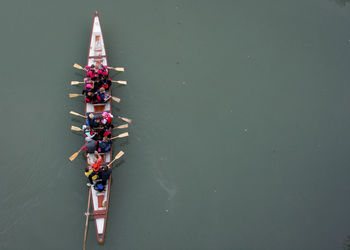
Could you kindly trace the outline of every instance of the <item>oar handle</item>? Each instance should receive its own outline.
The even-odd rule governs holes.
[[[90,186],[89,191],[88,204],[87,208],[86,219],[85,227],[84,238],[84,245],[83,250],[87,249],[86,248],[87,231],[88,225],[88,220],[90,213],[89,215],[90,207],[91,194],[92,190]]]

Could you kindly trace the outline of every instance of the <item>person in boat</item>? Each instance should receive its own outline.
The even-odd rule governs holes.
[[[107,95],[104,88],[102,87],[97,91],[96,100],[97,98],[97,102],[102,103],[104,103],[108,101],[111,97]]]
[[[98,147],[97,151],[100,153],[104,153],[109,151],[111,148],[112,142],[113,141],[109,139],[109,138],[105,136],[102,141],[98,141]]]
[[[91,186],[93,185],[93,180],[97,180],[99,176],[100,172],[100,168],[102,161],[102,157],[96,151],[95,154],[97,158],[96,162],[92,163],[89,164],[89,160],[88,162],[88,166],[85,170],[85,175],[88,177],[89,183],[86,185]]]
[[[99,67],[97,74],[98,72],[99,77],[101,78],[105,76],[108,76],[108,71],[107,66],[103,66],[101,63]]]
[[[92,130],[89,126],[83,125],[82,128],[83,128],[83,132],[85,136],[85,141],[90,141],[94,139],[94,137],[98,134]]]
[[[90,154],[95,152],[97,148],[97,141],[93,140],[88,141],[82,148],[82,151],[85,150]]]
[[[93,185],[93,181],[96,181],[98,178],[99,177],[98,174],[94,173],[96,174],[93,174],[93,170],[91,166],[89,166],[85,168],[85,173],[84,173],[87,178],[88,178],[89,182],[89,183],[87,183],[88,186],[92,186]],[[91,183],[90,184],[90,179],[91,179]],[[90,177],[90,176],[91,174],[91,178],[88,177]]]
[[[105,165],[102,169],[102,171],[100,171],[99,175],[99,179],[101,179],[101,183],[104,187],[106,184],[106,183],[108,180],[112,172],[111,168],[106,166]]]
[[[101,123],[105,126],[111,127],[113,125],[112,122],[113,115],[111,113],[107,112],[103,112],[102,115],[101,119]]]
[[[95,80],[98,76],[97,71],[95,70],[97,70],[94,65],[93,63],[91,66],[85,66],[86,72],[87,70],[87,74],[86,76],[90,78],[92,79],[90,80]]]
[[[93,103],[95,102],[94,85],[92,81],[89,81],[92,83],[87,83],[85,86],[84,90],[82,92],[83,95],[85,95],[85,101],[88,103]]]
[[[112,83],[111,79],[107,76],[102,76],[101,80],[99,82],[99,86],[106,88],[104,89],[107,90],[110,88],[110,87]]]
[[[89,113],[87,114],[86,125],[88,126],[93,129],[94,129],[94,128],[99,126],[99,122],[98,119],[96,119],[93,113]]]
[[[100,121],[100,127],[104,128],[103,129],[103,131],[100,131],[100,136],[105,137],[111,138],[111,129],[115,128],[114,127],[113,123],[112,125],[112,120],[113,116],[112,114],[107,112],[103,112]]]
[[[96,97],[94,93],[90,91],[87,91],[85,94],[85,101],[88,103],[95,103],[95,101]]]

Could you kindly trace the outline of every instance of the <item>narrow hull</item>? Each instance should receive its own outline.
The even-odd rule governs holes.
[[[91,197],[93,211],[92,213],[94,217],[96,229],[97,239],[99,243],[103,243],[104,241],[106,229],[110,195],[111,175],[103,192],[99,192],[92,188]],[[91,65],[92,64],[96,65],[103,64],[104,66],[108,66],[106,53],[104,41],[99,17],[98,12],[95,12],[93,19],[91,35],[88,54],[87,65]],[[98,116],[105,112],[111,112],[111,99],[107,103],[103,104],[95,104],[85,103],[85,116],[88,113],[93,113]],[[107,152],[102,155],[103,161],[102,165],[107,165],[112,159],[112,149],[108,152]],[[111,95],[111,87],[109,90],[109,95]]]

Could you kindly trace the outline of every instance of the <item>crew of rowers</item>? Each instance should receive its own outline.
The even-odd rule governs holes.
[[[104,103],[108,101],[111,97],[107,93],[110,87],[112,82],[109,76],[108,70],[107,66],[101,64],[97,65],[93,65],[89,66],[86,66],[85,69],[87,73],[85,79],[84,77],[85,87],[82,94],[85,95],[85,99],[87,103]]]
[[[86,125],[83,125],[83,131],[85,138],[86,143],[82,150],[87,150],[87,160],[88,166],[85,170],[85,174],[89,181],[88,186],[93,186],[98,191],[104,191],[106,183],[111,173],[111,166],[103,166],[101,170],[102,158],[102,154],[110,151],[112,143],[111,137],[113,126],[112,121],[113,115],[107,112],[103,112],[101,116],[96,116],[92,113],[87,113]]]

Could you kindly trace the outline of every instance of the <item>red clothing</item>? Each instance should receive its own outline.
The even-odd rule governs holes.
[[[95,172],[99,171],[102,161],[102,159],[101,158],[97,159],[97,162],[92,165],[92,167]]]

